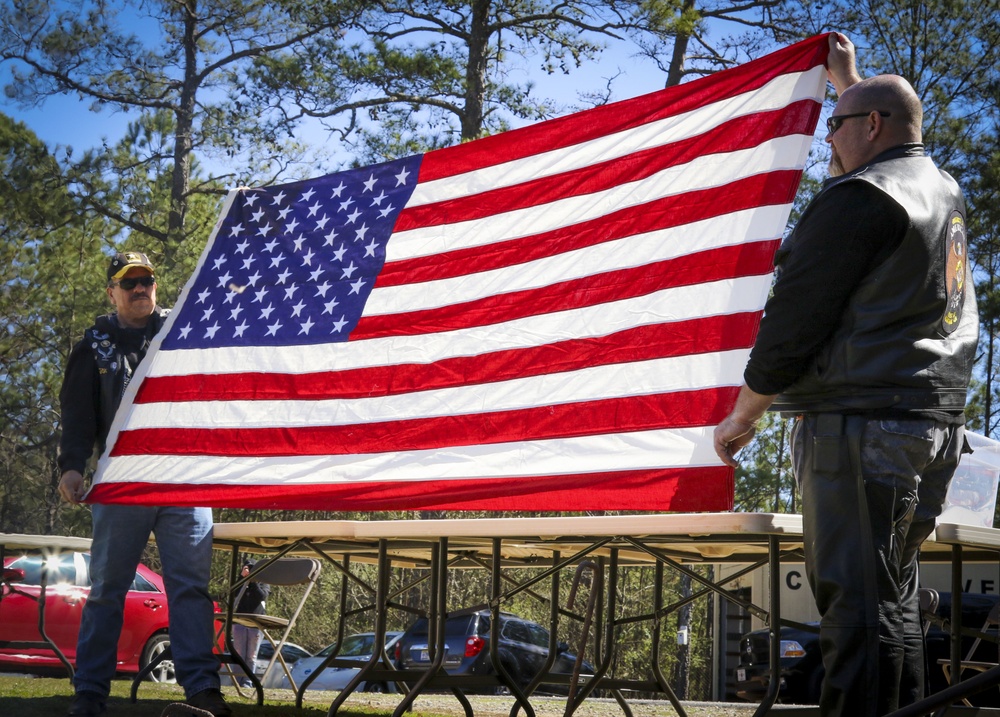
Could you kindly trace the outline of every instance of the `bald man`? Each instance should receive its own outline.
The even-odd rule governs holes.
[[[832,65],[844,61],[843,35],[831,37],[831,73],[840,98],[827,124],[831,175],[776,255],[777,276],[734,410],[715,430],[715,451],[727,465],[736,466],[735,454],[753,438],[755,422],[769,409],[796,418],[791,438],[792,465],[801,492],[807,576],[821,616],[820,641],[826,673],[821,695],[822,716],[877,717],[920,699],[924,686],[923,641],[919,615],[917,560],[919,546],[932,531],[964,445],[964,408],[978,337],[978,315],[966,253],[964,197],[955,181],[925,156],[921,133],[922,109],[915,91],[903,77],[883,75],[863,80]]]

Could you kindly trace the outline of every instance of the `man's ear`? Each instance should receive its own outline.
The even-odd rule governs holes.
[[[873,142],[885,133],[886,127],[883,117],[879,113],[875,112],[870,114],[867,120],[871,124],[868,131],[867,136],[868,141]]]

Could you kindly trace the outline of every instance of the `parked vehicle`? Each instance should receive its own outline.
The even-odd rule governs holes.
[[[47,633],[75,668],[76,648],[82,610],[90,592],[90,553],[65,552],[50,556],[31,555],[7,557],[3,568],[13,570],[15,576],[3,583],[0,598],[0,641],[32,642],[41,640],[38,630],[38,608],[42,571],[46,570],[45,625]],[[136,673],[169,646],[167,601],[161,577],[144,565],[140,565],[126,598],[123,627],[118,645],[117,670],[123,673]],[[46,647],[26,649],[0,647],[0,669],[34,672],[66,671],[55,654]],[[175,682],[172,662],[166,660],[149,676],[153,681]]]
[[[794,704],[818,704],[824,672],[819,646],[818,623],[810,623],[814,631],[782,626],[780,632],[781,683],[778,698],[780,702]],[[768,629],[761,629],[743,636],[740,643],[740,662],[736,672],[736,691],[739,698],[751,701],[760,701],[766,692],[770,679]],[[928,690],[933,693],[946,687],[945,673],[937,660],[950,658],[950,634],[943,627],[951,617],[951,593],[941,592],[936,613],[939,620],[931,622],[926,635]],[[977,630],[983,626],[990,611],[1000,599],[997,595],[962,593],[962,627]],[[991,689],[969,699],[977,706],[1000,706],[1000,690]],[[977,649],[976,658],[995,663],[998,657],[998,646],[985,641]],[[967,635],[963,640],[962,656],[966,654],[975,638]]]
[[[262,639],[258,652],[254,673],[262,682],[262,686],[266,688],[279,687],[288,687],[287,677],[279,662],[276,662],[265,680],[265,671],[274,653],[274,648],[266,639]],[[311,658],[311,652],[296,644],[286,642],[282,647],[281,654],[285,662],[291,670],[300,660]],[[243,674],[242,669],[239,674]]]
[[[312,690],[342,690],[360,672],[360,667],[331,666],[322,671],[308,687]],[[344,639],[342,648],[339,652],[337,659],[351,660],[360,663],[367,662],[371,657],[375,648],[375,633],[354,634]],[[308,676],[312,674],[326,658],[332,654],[337,646],[334,642],[312,656],[299,659],[291,670],[295,686],[301,686]],[[373,692],[398,692],[394,683],[376,682],[371,683],[361,682],[358,687],[358,691]],[[386,632],[385,649],[391,657],[394,653],[395,644],[401,636],[402,632]],[[282,687],[291,688],[286,675],[282,674]]]
[[[474,610],[451,615],[445,622],[445,653],[443,667],[449,675],[490,675],[496,673],[489,654],[491,615],[489,610]],[[509,613],[500,613],[499,658],[506,671],[521,688],[527,686],[543,667],[549,654],[549,631],[542,626]],[[431,664],[427,618],[420,618],[405,632],[396,644],[396,661],[399,669],[424,669]],[[556,659],[550,669],[551,673],[572,674],[576,657],[568,651],[567,643],[558,643]],[[565,694],[568,690],[567,684],[543,683],[538,692],[555,692]],[[581,664],[581,675],[593,675],[594,667],[585,661]],[[502,688],[493,691],[503,692]]]

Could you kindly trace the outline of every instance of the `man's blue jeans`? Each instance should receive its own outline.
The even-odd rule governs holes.
[[[813,414],[798,418],[791,439],[793,467],[801,491],[806,570],[821,618],[820,643],[826,672],[819,704],[822,717],[877,717],[921,698],[924,687],[924,657],[918,593],[918,553],[920,545],[933,530],[964,445],[964,428],[927,419],[880,419],[857,415]]]
[[[167,594],[171,648],[177,678],[188,698],[206,689],[219,687],[219,660],[213,653],[214,635],[214,605],[208,589],[212,555],[212,514],[209,508],[156,507],[93,504],[92,509],[93,531],[90,566],[92,589],[83,610],[77,650],[74,684],[76,692],[90,691],[107,697],[116,670],[117,646],[122,627],[125,595],[134,581],[136,570],[151,533],[155,535]]]

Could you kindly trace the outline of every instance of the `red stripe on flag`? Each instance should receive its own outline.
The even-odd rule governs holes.
[[[110,456],[170,454],[178,455],[269,457],[285,456],[369,454],[393,451],[429,450],[465,445],[478,445],[608,434],[667,428],[713,425],[721,421],[734,403],[738,387],[725,387],[642,396],[632,396],[504,411],[335,426],[316,426],[261,428],[146,428],[121,431]]]
[[[778,75],[803,72],[825,62],[828,52],[828,34],[811,38],[768,55],[752,63],[735,67],[704,80],[673,87],[636,98],[613,103],[548,121],[542,124],[513,130],[454,147],[439,149],[426,154],[418,175],[421,182],[452,176],[483,167],[492,166],[580,143],[696,109],[700,107],[761,88]]]
[[[780,109],[731,119],[706,133],[668,144],[649,148],[570,171],[537,178],[533,180],[457,198],[419,206],[404,208],[393,230],[397,232],[474,220],[505,212],[547,204],[570,197],[593,194],[650,177],[671,167],[682,165],[700,157],[729,153],[757,146],[771,139],[796,134],[808,134],[820,112],[820,105],[809,98]]]
[[[773,257],[780,240],[772,240],[722,247],[686,255],[682,257],[558,283],[548,286],[486,297],[482,299],[425,310],[378,316],[362,316],[348,340],[354,341],[393,336],[428,334],[491,325],[554,312],[586,307],[642,296],[661,290],[739,277],[764,275],[773,272]]]
[[[305,510],[498,510],[576,511],[587,510],[667,510],[683,512],[727,511],[733,510],[733,470],[725,465],[693,468],[673,468],[510,478],[291,485],[282,484],[198,485],[180,483],[162,484],[144,482],[98,483],[90,492],[87,502],[107,502],[128,504]]]
[[[450,358],[428,364],[407,364],[300,374],[254,373],[222,374],[189,374],[177,376],[148,377],[139,388],[133,403],[269,400],[320,400],[376,397],[500,381],[575,370],[588,367],[745,348],[752,345],[761,312],[747,312],[678,322],[642,326],[609,335],[568,340],[541,346]]]
[[[762,206],[783,205],[793,201],[802,173],[798,170],[782,170],[752,176],[721,186],[666,197],[640,205],[626,208],[595,219],[547,232],[517,238],[488,247],[473,247],[427,256],[387,263],[376,280],[376,286],[382,288],[454,277],[516,265],[607,242],[654,231],[688,224]]]

